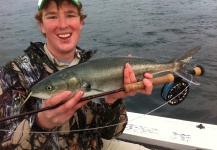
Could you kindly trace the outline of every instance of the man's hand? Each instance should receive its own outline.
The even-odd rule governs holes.
[[[127,93],[123,92],[119,92],[114,94],[108,95],[105,99],[106,102],[111,104],[115,102],[118,99],[128,96],[133,96],[138,92],[149,95],[151,94],[153,87],[152,83],[147,79],[153,78],[152,74],[146,73],[144,75],[143,83],[145,87],[146,88],[141,90],[135,91],[134,91]],[[134,83],[137,82],[135,75],[131,66],[127,63],[125,66],[124,73],[124,84]]]
[[[55,127],[56,126],[60,126],[64,124],[69,121],[70,118],[74,115],[75,111],[87,104],[90,101],[85,101],[79,102],[82,97],[84,94],[84,92],[80,91],[77,93],[71,98],[70,98],[72,93],[69,91],[65,91],[44,101],[42,104],[42,108],[54,106],[62,102],[66,102],[57,108],[38,113],[37,117],[37,121],[38,125],[42,127],[42,128],[51,129]]]

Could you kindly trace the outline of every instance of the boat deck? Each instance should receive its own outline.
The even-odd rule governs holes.
[[[152,149],[167,150],[173,149],[180,150],[204,150],[217,149],[216,138],[217,140],[217,125],[195,122],[181,120],[168,118],[149,115],[145,115],[136,113],[128,112],[129,121],[123,134],[118,139],[122,140],[143,145],[148,148]]]

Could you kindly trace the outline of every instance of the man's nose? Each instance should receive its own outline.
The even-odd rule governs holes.
[[[60,17],[59,22],[59,27],[62,28],[66,28],[68,26],[67,21],[68,20],[64,17]]]

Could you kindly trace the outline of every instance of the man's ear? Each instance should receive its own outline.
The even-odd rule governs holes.
[[[84,21],[81,21],[80,29],[81,31],[84,25]]]
[[[46,34],[46,31],[43,23],[40,23],[39,26],[41,30],[42,33],[45,34]]]

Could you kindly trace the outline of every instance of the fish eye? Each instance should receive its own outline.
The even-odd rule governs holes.
[[[52,86],[48,86],[45,88],[49,91],[52,91],[53,87],[52,89]]]

